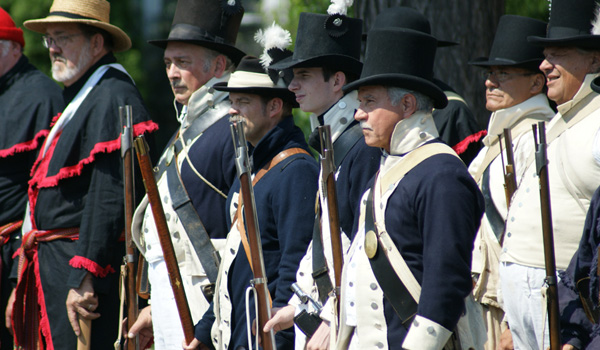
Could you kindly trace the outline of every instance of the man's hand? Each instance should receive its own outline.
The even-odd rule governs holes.
[[[310,339],[306,346],[306,350],[324,350],[329,349],[330,341],[330,327],[328,322],[323,321],[319,327]]]
[[[11,334],[13,334],[12,323],[12,318],[13,308],[15,300],[15,293],[16,289],[13,288],[13,289],[7,302],[7,306],[5,312],[5,326]]]
[[[129,330],[126,329],[127,321],[127,317],[123,322],[123,334],[124,338],[130,339],[134,339],[139,334],[139,349],[145,349],[149,343],[153,338],[153,327],[151,313],[151,306],[147,306],[141,310],[137,318],[136,322],[131,326]]]
[[[205,345],[195,338],[194,338],[190,344],[186,344],[186,342],[184,338],[182,346],[184,350],[192,350],[196,349],[203,350],[208,350],[209,348]]]
[[[514,348],[512,337],[512,335],[510,331],[510,329],[507,329],[501,334],[498,349],[501,350],[513,350]]]
[[[568,344],[564,344],[566,345],[563,345],[561,349],[564,350],[578,350],[578,348],[574,347],[575,346]],[[548,347],[547,350],[550,350],[550,347]]]
[[[294,319],[295,307],[291,305],[287,305],[287,306],[279,308],[272,308],[272,315],[271,319],[266,322],[263,331],[268,332],[272,330],[276,333],[281,330],[288,329],[294,325]]]
[[[78,337],[80,334],[79,317],[92,320],[100,317],[99,313],[92,312],[98,308],[98,299],[94,292],[92,279],[92,275],[88,272],[84,278],[79,288],[75,289],[70,289],[67,296],[66,305],[68,317],[74,332]]]

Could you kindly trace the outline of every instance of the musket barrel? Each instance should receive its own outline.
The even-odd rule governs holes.
[[[142,134],[135,139],[135,147],[139,165],[156,226],[168,273],[176,304],[182,325],[185,339],[188,344],[194,339],[194,326],[180,273],[166,219],[157,186],[155,180],[149,155],[148,154],[148,146]]]

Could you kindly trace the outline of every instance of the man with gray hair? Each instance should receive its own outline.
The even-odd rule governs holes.
[[[13,255],[18,247],[21,227],[27,200],[27,181],[39,147],[49,131],[51,119],[64,108],[60,87],[44,74],[31,65],[23,52],[25,44],[22,30],[16,27],[14,22],[6,11],[0,8],[0,107],[0,163],[0,205],[1,287],[0,306],[3,311],[15,285],[17,277],[17,264],[13,262]],[[5,317],[0,318],[1,347],[12,348],[12,337],[8,330],[10,326],[11,307]]]
[[[432,35],[401,28],[377,28],[369,32],[365,62],[360,79],[344,87],[345,91],[358,90],[359,107],[354,117],[361,125],[366,145],[384,150],[381,167],[361,202],[358,230],[350,248],[343,272],[337,349],[394,348],[401,346],[405,349],[442,349],[446,343],[456,338],[453,333],[466,307],[465,300],[472,288],[470,265],[473,242],[483,211],[483,198],[465,166],[452,149],[440,141],[432,115],[432,108],[444,108],[448,102],[445,93],[431,81],[437,41]],[[462,338],[467,333],[460,333],[460,340],[474,348],[481,348],[483,342],[477,338]]]
[[[529,43],[544,47],[545,59],[538,68],[546,75],[547,96],[557,104],[558,112],[549,123],[547,129],[547,145],[548,171],[556,263],[556,270],[565,270],[579,244],[591,198],[599,183],[600,173],[600,97],[591,89],[591,83],[600,67],[600,37],[594,17],[597,12],[598,0],[553,0],[547,35],[529,37]],[[500,278],[506,316],[510,327],[515,348],[544,348],[548,345],[549,333],[543,305],[543,293],[546,278],[540,214],[539,180],[535,164],[532,160],[527,166],[509,207],[500,262]]]
[[[193,0],[179,0],[168,38],[149,42],[163,49],[166,72],[174,95],[174,102],[180,126],[162,154],[158,166],[157,183],[182,280],[194,324],[198,322],[210,304],[219,266],[219,252],[224,246],[229,227],[226,221],[226,197],[235,178],[235,152],[231,139],[227,114],[230,106],[227,92],[213,90],[213,84],[227,82],[235,66],[245,54],[234,46],[244,11],[239,1]],[[137,322],[128,331],[128,337],[153,333],[155,350],[181,348],[184,336],[151,209],[145,197],[135,212],[132,231],[134,240],[148,263],[148,280],[151,286],[151,305],[142,310]],[[140,340],[142,345],[148,341],[148,336]]]

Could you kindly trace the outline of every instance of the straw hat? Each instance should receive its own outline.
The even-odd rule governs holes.
[[[23,22],[26,28],[36,32],[44,34],[49,23],[79,23],[99,28],[105,30],[112,36],[114,43],[113,52],[119,52],[127,50],[131,47],[131,39],[119,28],[110,24],[110,5],[108,1],[104,0],[55,0],[50,8],[50,12],[46,18],[30,20]]]

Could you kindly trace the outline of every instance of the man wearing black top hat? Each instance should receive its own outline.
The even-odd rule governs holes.
[[[219,82],[227,82],[235,64],[242,58],[243,52],[234,46],[244,10],[238,1],[198,0],[180,0],[177,4],[172,26],[167,39],[149,41],[164,50],[165,69],[174,95],[177,118],[181,125],[163,152],[158,165],[157,182],[182,279],[193,320],[197,322],[208,307],[212,290],[209,286],[215,283],[218,269],[220,251],[224,244],[229,227],[226,222],[225,199],[235,176],[234,152],[226,116],[229,108],[227,93],[213,90],[212,85]],[[148,277],[151,287],[152,313],[149,306],[142,311],[138,322],[131,327],[129,336],[134,336],[142,329],[154,331],[155,349],[173,349],[181,346],[183,332],[170,286],[163,255],[148,201],[145,197],[134,215],[133,230],[134,239],[148,263]]]
[[[580,0],[576,1],[556,0],[552,4],[549,24],[546,36],[533,36],[528,38],[530,43],[543,47],[545,58],[540,67],[546,78],[549,98],[557,104],[558,113],[549,123],[546,129],[548,147],[547,152],[555,252],[557,270],[565,270],[579,244],[589,204],[600,177],[600,148],[597,143],[600,127],[600,97],[589,87],[600,67],[600,36],[596,35],[598,26],[593,24],[599,2],[592,0]],[[535,164],[532,160],[526,167],[521,181],[512,199],[508,210],[506,228],[500,260],[500,276],[504,307],[513,338],[515,348],[540,348],[548,344],[548,328],[541,296],[546,279],[543,245],[540,240],[542,233],[542,223],[540,217],[539,183]]]
[[[501,248],[500,243],[503,234],[508,204],[505,193],[503,164],[507,163],[505,152],[500,156],[500,149],[506,147],[505,141],[502,135],[505,128],[510,129],[512,137],[512,146],[517,182],[521,179],[529,155],[534,152],[532,141],[531,125],[539,121],[548,121],[554,116],[554,112],[550,107],[545,92],[545,77],[538,67],[543,59],[542,49],[527,43],[527,36],[545,34],[547,24],[542,21],[514,15],[501,16],[489,57],[475,59],[470,64],[484,68],[484,77],[486,89],[487,109],[492,112],[489,122],[487,136],[482,140],[485,146],[469,167],[469,171],[475,179],[483,193],[486,201],[486,212],[482,220],[475,246],[472,271],[479,278],[473,292],[476,300],[482,304],[488,332],[488,341],[485,349],[496,350],[501,332],[510,332],[501,324],[504,314],[497,292],[499,286],[498,267]]]
[[[300,13],[297,37],[293,56],[274,65],[273,68],[293,68],[294,77],[289,86],[302,110],[311,113],[311,123],[314,128],[308,143],[315,149],[320,150],[316,127],[320,125],[330,125],[334,151],[334,159],[337,167],[336,178],[336,185],[338,208],[343,244],[345,253],[354,232],[359,201],[368,181],[374,174],[379,164],[380,150],[367,147],[362,137],[358,123],[353,120],[353,114],[358,105],[355,92],[345,93],[341,88],[359,76],[362,65],[359,60],[362,31],[362,20],[346,17],[347,9],[343,6],[332,5],[328,10],[328,14]],[[332,288],[333,274],[333,264],[329,231],[322,228],[313,232],[313,240],[302,261],[298,272],[297,281],[300,287],[321,303],[325,302]],[[291,327],[295,309],[305,307],[295,295],[290,301],[290,305],[277,313],[267,327]],[[326,223],[328,215],[326,199],[320,195],[321,221]],[[326,342],[329,331],[324,325],[313,341]],[[296,348],[304,347],[305,339],[304,334],[297,329],[296,336]],[[335,316],[322,312],[321,317],[328,323]],[[317,278],[313,276],[313,271],[321,271]]]
[[[317,183],[318,167],[310,154],[302,132],[294,123],[291,113],[292,108],[295,104],[293,95],[278,78],[274,83],[256,57],[246,56],[228,82],[214,85],[215,90],[229,92],[231,103],[230,115],[241,118],[245,121],[244,132],[249,143],[256,209],[267,281],[273,308],[286,305],[292,293],[290,286],[294,282],[297,267],[311,239]],[[200,343],[210,348],[223,349],[252,349],[254,344],[249,344],[247,326],[255,319],[253,298],[246,306],[245,295],[253,275],[249,261],[250,257],[242,244],[246,236],[244,218],[238,210],[240,184],[238,180],[233,184],[227,200],[228,218],[232,219],[231,230],[228,234],[213,302],[195,329],[195,340],[184,349],[195,349]],[[294,349],[293,331],[283,331],[275,335],[276,349]],[[250,311],[250,319],[246,318],[247,307]]]
[[[480,128],[466,102],[451,86],[434,77],[434,83],[443,90],[448,99],[448,105],[442,109],[434,109],[433,117],[441,140],[453,148],[468,167],[483,145],[482,140],[486,132]],[[396,27],[407,28],[431,34],[431,26],[429,20],[421,13],[415,9],[408,7],[398,6],[381,10],[370,28]],[[441,40],[438,39],[438,48],[450,47],[458,44],[454,42]]]
[[[79,319],[92,320],[91,339],[87,339],[93,349],[105,349],[113,347],[114,340],[105,335],[118,331],[118,267],[122,262],[125,248],[121,238],[124,227],[122,171],[119,106],[132,105],[133,131],[135,136],[158,129],[157,125],[151,121],[135,84],[122,66],[117,62],[113,52],[123,52],[131,47],[131,40],[121,29],[109,23],[110,3],[104,0],[54,0],[47,17],[25,21],[25,28],[43,34],[44,45],[49,51],[53,78],[64,84],[63,98],[67,106],[53,125],[33,166],[29,186],[28,214],[24,219],[19,278],[13,312],[13,326],[16,346],[31,349],[75,349],[79,333]]]
[[[360,123],[367,145],[383,149],[384,157],[378,173],[362,200],[358,230],[349,251],[343,274],[340,325],[336,349],[392,348],[419,349],[442,349],[450,338],[467,306],[465,299],[470,293],[472,286],[470,267],[473,242],[483,211],[483,198],[463,163],[452,149],[440,141],[431,114],[432,108],[444,108],[448,102],[445,93],[432,82],[432,69],[437,43],[435,38],[424,33],[402,28],[379,28],[369,32],[365,63],[360,79],[346,86],[345,91],[358,90],[360,105],[354,118]],[[476,304],[470,303],[465,314],[478,316],[471,325],[458,327],[457,333],[463,345],[481,348],[483,341],[474,331],[478,326],[481,331],[481,316],[470,307]]]

